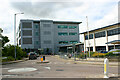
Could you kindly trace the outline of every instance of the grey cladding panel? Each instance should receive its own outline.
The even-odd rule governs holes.
[[[32,22],[22,22],[22,27],[25,28],[32,28]]]
[[[44,35],[50,35],[52,33],[49,31],[44,31]]]
[[[23,30],[23,36],[32,36],[32,30]]]
[[[51,41],[50,40],[46,40],[45,42],[44,40],[44,44],[51,44]]]
[[[32,38],[23,38],[23,44],[32,44]]]

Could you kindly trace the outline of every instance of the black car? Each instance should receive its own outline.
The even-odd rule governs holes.
[[[32,60],[37,59],[38,55],[37,57],[37,53],[33,52],[30,52],[29,55],[29,60]]]

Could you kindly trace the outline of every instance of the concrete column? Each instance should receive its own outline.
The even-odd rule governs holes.
[[[108,41],[108,39],[107,30],[105,31],[106,35],[106,44]],[[108,51],[108,45],[107,43],[106,46],[106,51]]]
[[[115,48],[115,43],[114,45],[114,50]]]
[[[93,33],[94,44],[93,47],[93,52],[97,51],[96,50],[96,46],[95,37],[95,33]]]
[[[85,37],[85,33],[84,35],[84,53],[86,50],[86,44]]]

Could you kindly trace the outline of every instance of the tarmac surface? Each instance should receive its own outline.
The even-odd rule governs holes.
[[[80,61],[74,61],[70,59],[62,59],[57,56],[46,56],[47,61],[49,61],[49,63],[38,63],[40,60],[40,58],[36,59],[38,60],[29,60],[22,62],[10,64],[2,65],[2,77],[5,78],[103,78],[104,76],[104,65],[102,64],[98,65],[98,64],[96,65],[94,61],[94,65],[92,64],[84,63]],[[118,66],[114,65],[113,66],[109,66],[109,77],[117,77],[118,75]],[[25,69],[25,71],[23,71],[9,72],[12,70],[16,70],[16,69],[20,70],[21,69]],[[34,71],[28,70],[32,68],[35,69]]]

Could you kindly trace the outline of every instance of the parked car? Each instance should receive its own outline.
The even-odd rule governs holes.
[[[108,52],[113,52],[113,54],[120,54],[120,49],[113,49]]]
[[[28,56],[29,56],[29,60],[37,59],[38,56],[37,53],[33,52],[30,52]]]
[[[108,53],[108,51],[103,50],[99,50],[98,53]]]

